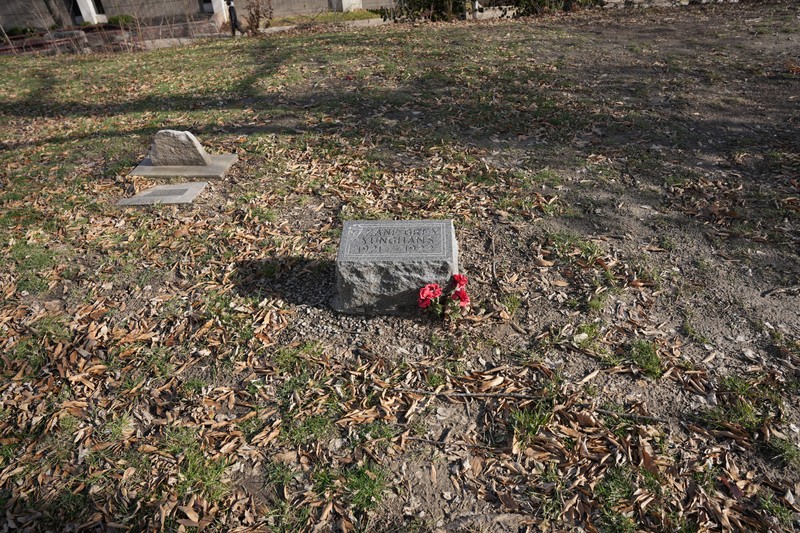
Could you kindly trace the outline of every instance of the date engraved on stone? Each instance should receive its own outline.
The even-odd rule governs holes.
[[[423,227],[399,227],[395,225],[366,225],[353,224],[350,228],[350,239],[347,246],[346,255],[353,257],[380,256],[395,256],[408,254],[426,256],[440,256],[445,253],[444,224],[429,224]]]

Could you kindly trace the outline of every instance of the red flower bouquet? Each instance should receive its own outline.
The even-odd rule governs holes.
[[[433,302],[438,300],[443,292],[441,287],[435,283],[425,285],[425,286],[419,290],[418,302],[419,307],[424,309],[430,307]]]
[[[436,283],[427,284],[419,290],[418,297],[418,306],[422,309],[427,310],[437,317],[454,319],[466,312],[470,305],[470,298],[466,290],[468,280],[466,276],[462,274],[454,274],[448,286],[446,291]]]

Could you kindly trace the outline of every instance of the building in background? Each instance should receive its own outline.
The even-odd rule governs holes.
[[[144,25],[172,23],[207,19],[217,12],[227,19],[224,0],[0,0],[0,24],[4,29],[30,27],[45,29],[57,26],[78,26],[85,23],[94,24],[103,23],[116,16],[127,15],[135,17]],[[391,5],[391,0],[272,0],[273,15],[277,17],[304,14],[314,14],[330,11],[348,11],[361,8],[374,9]],[[246,18],[249,0],[236,0],[236,6],[241,18]]]

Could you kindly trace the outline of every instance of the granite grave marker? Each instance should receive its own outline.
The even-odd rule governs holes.
[[[429,283],[446,284],[458,270],[458,248],[452,220],[417,220],[413,221],[345,221],[336,261],[336,284],[338,293],[334,301],[334,308],[342,312],[361,314],[384,314],[403,315],[417,312],[417,295],[420,288]]]
[[[172,176],[222,178],[238,158],[235,154],[213,155],[206,152],[194,135],[187,131],[161,130],[155,136],[148,157],[129,174],[133,176],[159,177]]]

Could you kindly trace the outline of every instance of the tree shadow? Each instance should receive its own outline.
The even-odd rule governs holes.
[[[470,47],[456,28],[442,32],[442,50],[421,51],[402,76],[388,74],[409,44],[401,32],[361,32],[356,46],[350,33],[315,35],[313,45],[302,39],[266,38],[226,52],[247,54],[246,69],[236,74],[223,93],[200,87],[178,93],[132,95],[118,102],[70,100],[60,102],[48,95],[56,83],[52,73],[43,75],[40,86],[19,100],[0,103],[0,117],[40,117],[43,110],[65,118],[169,111],[175,114],[205,109],[231,112],[230,120],[193,120],[190,130],[202,138],[205,134],[305,136],[309,144],[333,145],[343,138],[372,146],[377,166],[388,167],[397,152],[424,153],[449,144],[457,148],[472,147],[519,158],[518,162],[500,164],[531,173],[546,166],[573,172],[596,153],[608,157],[610,169],[620,177],[612,195],[625,194],[637,202],[651,205],[661,201],[667,158],[676,158],[675,172],[690,172],[689,180],[703,173],[702,161],[710,162],[711,171],[732,173],[754,196],[773,186],[780,163],[751,168],[730,160],[732,153],[782,151],[790,158],[800,154],[795,101],[770,96],[772,89],[789,95],[798,81],[775,73],[755,76],[748,83],[753,97],[738,100],[728,114],[706,109],[693,113],[692,104],[684,95],[689,84],[695,93],[712,95],[720,91],[711,71],[695,72],[633,60],[622,54],[578,68],[546,69],[540,62],[516,63],[513,71],[503,68],[481,74],[466,73],[463,64]],[[5,148],[139,135],[137,153],[145,150],[159,126],[151,124],[6,141]],[[319,68],[317,76],[297,83],[292,90],[272,90],[273,79],[283,66],[302,62]],[[324,69],[353,53],[353,45],[360,51],[378,51],[358,66],[353,76],[327,76]],[[615,198],[589,200],[611,213]],[[251,121],[238,112],[251,107],[261,118]],[[757,206],[747,215],[757,219],[768,209]],[[625,184],[625,174],[634,176],[643,186]],[[476,25],[474,35],[496,30]],[[637,168],[627,168],[628,161],[644,162]],[[586,222],[573,219],[576,229]],[[416,164],[412,154],[404,163]],[[665,156],[654,146],[666,147]],[[607,219],[608,226],[620,217]]]
[[[332,300],[335,294],[335,266],[333,261],[307,258],[300,256],[278,256],[267,259],[238,261],[234,265],[231,280],[237,294],[243,297],[260,300],[277,297],[293,305],[314,307],[321,309],[330,309]]]

